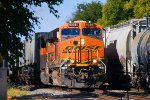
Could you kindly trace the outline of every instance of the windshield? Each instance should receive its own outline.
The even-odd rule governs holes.
[[[61,33],[62,35],[62,40],[64,40],[72,38],[76,36],[79,36],[80,34],[80,30],[77,28],[65,28],[67,29],[62,29]]]
[[[83,28],[82,34],[86,36],[88,36],[98,39],[102,39],[101,32],[100,28]]]

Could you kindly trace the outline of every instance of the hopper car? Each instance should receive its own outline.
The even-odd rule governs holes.
[[[107,80],[111,85],[116,86],[120,85],[125,86],[131,85],[134,86],[138,86],[146,88],[150,88],[150,26],[150,17],[143,17],[145,18],[138,19],[134,19],[127,21],[127,22],[115,25],[106,29],[107,36],[106,43],[106,55],[107,61],[106,59],[107,65],[107,69],[106,67],[107,72],[107,76],[108,76]]]

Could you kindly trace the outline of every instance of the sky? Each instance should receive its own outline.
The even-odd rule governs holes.
[[[35,27],[35,32],[48,32],[58,27],[67,21],[71,18],[73,13],[75,12],[77,4],[84,3],[89,3],[93,1],[96,1],[94,0],[64,0],[63,3],[58,6],[53,7],[58,10],[58,15],[61,17],[57,18],[52,14],[49,11],[49,9],[46,4],[43,4],[42,7],[31,8],[35,11],[35,16],[39,17],[40,25],[39,23],[40,28],[36,26]],[[107,2],[105,1],[107,0],[97,0],[100,1],[103,3]]]

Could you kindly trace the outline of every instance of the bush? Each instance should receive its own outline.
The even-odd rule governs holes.
[[[30,92],[28,91],[19,89],[13,85],[12,84],[8,84],[7,91],[7,96],[10,97],[21,96],[26,95]]]

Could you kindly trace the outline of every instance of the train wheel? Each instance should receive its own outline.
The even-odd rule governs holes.
[[[60,74],[58,70],[54,70],[53,69],[52,74],[53,85],[61,85],[61,81]]]
[[[40,77],[42,83],[44,84],[48,84],[49,82],[49,77],[44,73],[46,72],[41,72]]]

